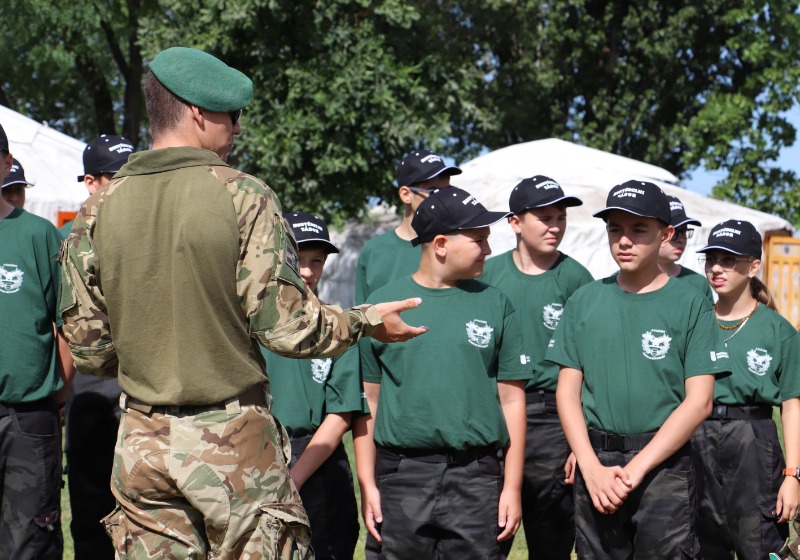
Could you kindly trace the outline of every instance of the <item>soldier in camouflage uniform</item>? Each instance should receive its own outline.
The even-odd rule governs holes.
[[[145,85],[146,104],[153,135],[153,150],[133,154],[111,183],[95,192],[82,207],[62,251],[64,281],[61,304],[67,336],[79,370],[103,376],[119,376],[122,412],[111,485],[119,506],[104,521],[120,558],[310,558],[308,520],[285,466],[289,452],[287,437],[271,416],[264,364],[257,342],[277,353],[295,357],[335,356],[367,334],[391,341],[404,340],[427,330],[404,325],[397,312],[420,304],[419,299],[348,309],[321,305],[299,277],[295,243],[273,190],[253,177],[230,168],[225,162],[239,128],[240,110],[252,100],[252,82],[242,74],[202,51],[177,47],[162,52],[152,61]]]

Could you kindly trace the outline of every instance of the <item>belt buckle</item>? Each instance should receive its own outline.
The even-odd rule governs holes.
[[[448,463],[465,463],[471,461],[470,453],[470,449],[463,449],[459,450],[448,450],[447,455]]]
[[[713,416],[723,419],[728,418],[728,409],[727,405],[716,405],[713,410]]]
[[[617,434],[605,434],[606,441],[606,445],[605,447],[607,451],[624,452],[626,451],[625,446],[625,436]]]

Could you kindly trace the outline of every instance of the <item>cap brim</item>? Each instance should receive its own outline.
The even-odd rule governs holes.
[[[631,209],[619,207],[608,207],[604,209],[593,214],[592,216],[598,218],[605,220],[606,216],[612,211],[617,210],[638,216],[655,219],[663,222],[668,224],[668,222],[664,222],[663,218],[650,214],[641,213],[633,211]]]
[[[297,241],[299,247],[302,248],[302,245],[307,244],[314,243],[322,245],[326,247],[328,253],[340,253],[338,247],[328,240],[320,238],[310,238]]]
[[[698,253],[704,253],[713,250],[720,250],[728,252],[736,255],[743,256],[754,256],[747,253],[732,249],[733,248],[720,245],[708,245],[696,251]]]
[[[8,187],[9,186],[21,184],[26,186],[24,187],[29,188],[35,185],[34,184],[26,181],[16,180],[15,181],[11,181],[7,183],[2,183],[2,188]]]
[[[574,207],[583,205],[583,201],[577,197],[571,196],[565,196],[554,199],[543,201],[539,203],[527,206],[518,212],[523,212],[527,210],[538,208],[542,208],[560,203],[567,207]]]
[[[677,223],[672,225],[676,228],[680,227],[684,225],[691,225],[702,226],[702,223],[699,221],[691,218],[687,218]]]
[[[486,211],[469,222],[459,227],[458,230],[467,230],[488,227],[514,214],[511,212],[500,212]]]
[[[461,174],[462,170],[455,166],[445,166],[445,167],[429,175],[429,176],[417,179],[412,185],[418,183],[427,181],[444,174],[451,176]]]

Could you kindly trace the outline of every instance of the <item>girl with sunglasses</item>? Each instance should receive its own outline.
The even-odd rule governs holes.
[[[762,240],[754,226],[746,221],[729,220],[715,226],[710,233],[707,246],[700,250],[707,278],[718,299],[715,309],[718,324],[719,348],[716,358],[729,359],[732,374],[715,382],[713,413],[697,430],[692,440],[693,454],[698,475],[699,517],[698,530],[703,558],[724,559],[757,560],[781,549],[789,533],[788,522],[797,515],[800,496],[800,335],[776,310],[768,289],[756,276],[761,266]],[[774,406],[780,406],[786,455],[784,460],[772,414]]]

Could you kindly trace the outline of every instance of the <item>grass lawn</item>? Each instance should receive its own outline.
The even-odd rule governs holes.
[[[73,543],[69,529],[69,525],[71,518],[69,503],[68,493],[66,485],[61,495],[62,515],[62,527],[64,535],[64,560],[74,560],[74,550]],[[527,548],[525,544],[524,532],[521,527],[515,539],[513,547],[508,560],[523,560],[527,559]],[[354,560],[364,560],[364,545],[366,537],[366,531],[362,525],[359,541],[355,555]],[[352,438],[349,433],[345,437],[345,444],[350,460],[355,478],[355,466],[353,460]],[[781,441],[781,446],[783,446],[783,437],[781,427],[781,422],[778,409],[776,408],[774,414],[774,418],[778,427],[779,436]],[[360,491],[356,481],[355,486],[357,501],[360,509]]]

